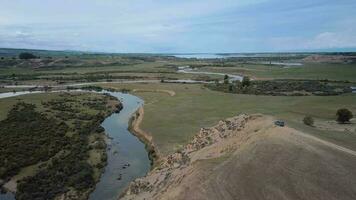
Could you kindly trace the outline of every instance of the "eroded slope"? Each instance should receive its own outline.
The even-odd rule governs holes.
[[[217,126],[201,130],[187,146],[181,151],[164,158],[161,165],[153,170],[147,177],[137,180],[130,185],[123,199],[356,199],[356,152],[321,140],[287,127],[276,127],[273,123],[273,118],[260,115],[241,115],[236,117],[221,121]]]

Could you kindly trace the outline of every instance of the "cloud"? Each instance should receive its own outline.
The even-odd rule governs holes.
[[[17,1],[5,0],[0,8],[0,47],[59,48],[96,51],[133,52],[234,52],[257,51],[277,51],[299,49],[305,49],[351,47],[355,46],[355,31],[351,27],[356,27],[355,16],[356,2],[345,0],[340,1],[324,0],[316,0],[312,2],[305,0],[296,1],[284,0],[167,0],[79,0],[75,1],[65,0],[44,1],[40,0],[21,0]]]
[[[23,39],[31,37],[31,34],[27,32],[19,30],[20,31],[16,31],[14,35],[16,38],[19,38]]]
[[[270,47],[270,51],[282,51],[305,50],[314,50],[327,49],[350,48],[356,48],[356,35],[351,32],[323,32],[314,36],[308,37],[297,37],[299,36],[291,37],[277,37],[267,38],[263,41],[259,41],[266,44],[264,45]]]
[[[323,32],[314,37],[314,38],[306,43],[306,48],[310,49],[315,48],[319,49],[330,48],[345,48],[356,47],[356,34],[354,33],[333,32]]]

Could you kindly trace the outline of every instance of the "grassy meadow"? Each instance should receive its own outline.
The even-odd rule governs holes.
[[[189,141],[195,133],[197,133],[201,127],[207,127],[215,125],[219,120],[234,116],[243,113],[261,113],[275,116],[276,119],[287,120],[287,125],[317,136],[351,148],[356,150],[356,134],[342,131],[329,130],[322,130],[304,125],[302,119],[307,115],[314,117],[316,121],[334,121],[336,110],[340,108],[345,107],[356,113],[356,95],[352,94],[339,96],[303,96],[299,97],[273,96],[261,96],[234,94],[229,94],[220,92],[212,91],[198,84],[160,84],[103,84],[102,86],[119,89],[137,89],[146,90],[146,92],[134,92],[135,95],[139,96],[145,100],[145,115],[141,127],[152,135],[155,142],[162,154],[168,154],[178,149]],[[147,90],[157,90],[155,89],[175,91],[176,95],[172,96],[161,92],[147,92]]]
[[[163,154],[167,154],[174,151],[187,143],[200,128],[216,124],[218,120],[233,116],[242,113],[259,113],[268,114],[287,121],[289,125],[346,146],[356,149],[355,134],[347,134],[340,128],[327,128],[323,129],[308,127],[302,123],[303,116],[310,115],[315,118],[316,123],[323,125],[329,121],[333,121],[337,109],[345,107],[356,113],[356,96],[352,94],[337,96],[305,96],[299,97],[293,96],[289,97],[283,96],[260,96],[236,94],[228,94],[207,89],[201,85],[156,83],[144,84],[117,84],[113,83],[103,85],[119,89],[141,89],[141,92],[133,92],[145,100],[145,117],[142,125],[143,129],[151,133],[156,143]],[[248,60],[230,59],[201,60],[191,59],[178,59],[170,57],[151,56],[97,55],[73,55],[68,57],[60,56],[41,60],[27,61],[5,59],[1,62],[0,73],[1,81],[5,84],[61,84],[77,82],[84,82],[126,80],[137,80],[148,79],[152,80],[171,79],[192,79],[205,80],[218,79],[222,80],[222,76],[177,73],[177,67],[189,65],[201,71],[206,71],[249,76],[254,79],[303,79],[345,81],[349,81],[352,86],[356,81],[356,64],[306,63],[301,66],[282,66],[263,64],[254,64]],[[40,102],[42,98],[50,98],[48,94],[29,96],[19,98],[29,98],[33,103]],[[3,100],[0,106],[0,110],[5,110],[15,102],[8,100]],[[177,95],[173,96],[160,92],[146,92],[158,89],[175,91]],[[11,91],[14,89],[0,88],[0,92]],[[0,112],[0,119],[3,119],[6,112]],[[301,62],[295,59],[290,62]]]
[[[305,63],[301,66],[289,66],[289,67],[273,65],[251,64],[231,63],[232,67],[204,67],[200,69],[206,71],[218,72],[222,72],[234,74],[240,74],[249,76],[255,79],[305,79],[324,80],[324,79],[340,81],[347,81],[356,82],[356,64],[340,64],[318,63]]]

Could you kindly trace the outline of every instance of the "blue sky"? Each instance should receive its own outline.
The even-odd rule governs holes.
[[[1,0],[0,13],[0,47],[13,48],[28,48],[58,50],[75,50],[113,52],[169,53],[200,52],[270,52],[328,50],[349,49],[356,50],[356,0],[222,0],[46,0]]]

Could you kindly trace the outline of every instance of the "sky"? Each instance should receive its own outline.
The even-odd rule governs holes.
[[[61,50],[75,50],[99,52],[132,53],[227,53],[260,52],[311,51],[332,51],[347,50],[356,51],[356,0],[45,0],[0,0],[0,48],[19,48]]]

